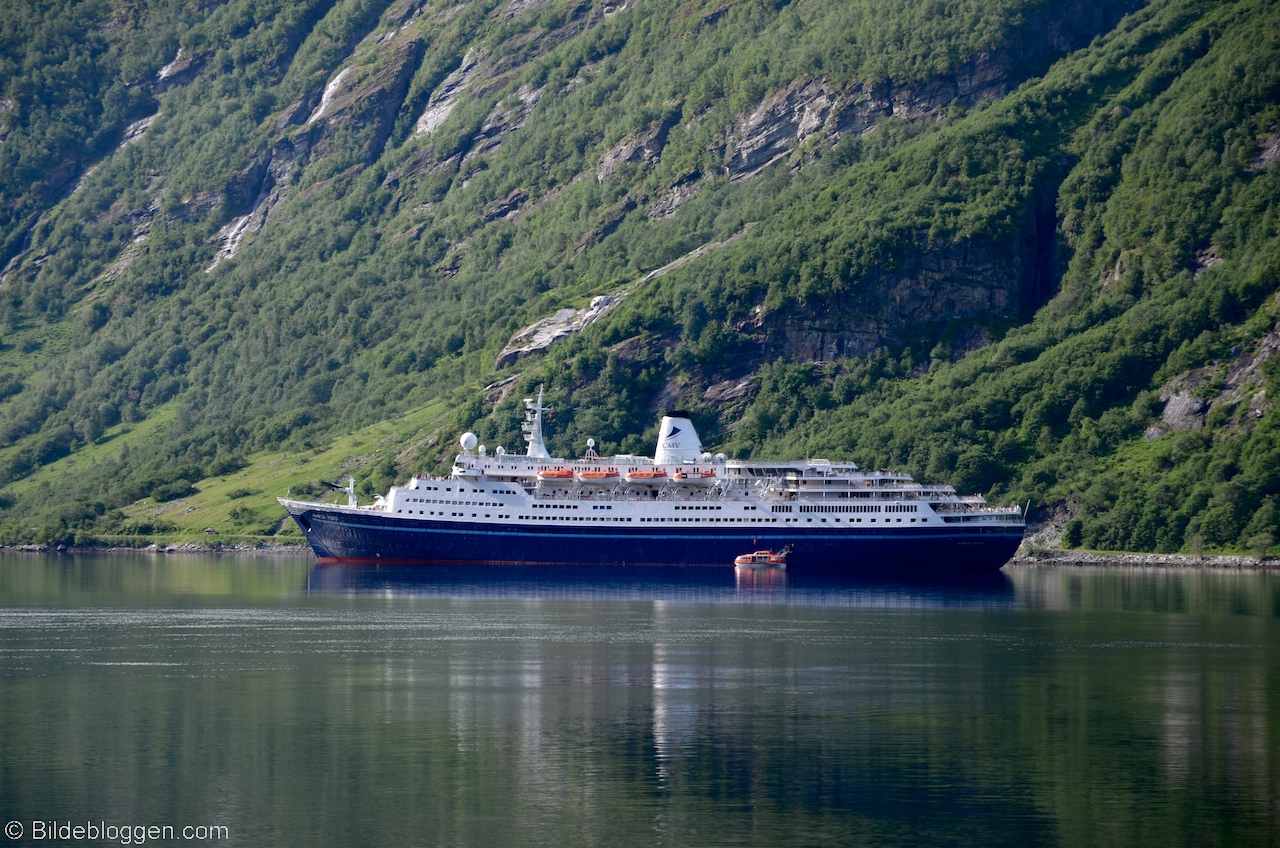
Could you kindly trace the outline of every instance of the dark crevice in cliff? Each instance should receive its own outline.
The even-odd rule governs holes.
[[[1056,207],[1060,180],[1054,179],[1051,185],[1047,182],[1036,194],[1034,204],[1033,250],[1027,277],[1021,298],[1021,319],[1030,320],[1037,310],[1049,300],[1057,288],[1061,273],[1059,258],[1060,248]]]

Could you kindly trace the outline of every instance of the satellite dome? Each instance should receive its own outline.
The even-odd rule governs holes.
[[[473,432],[467,432],[462,435],[460,442],[464,451],[469,452],[473,451],[476,447],[478,443],[478,438]]]

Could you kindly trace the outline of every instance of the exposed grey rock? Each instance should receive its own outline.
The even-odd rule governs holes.
[[[396,0],[383,15],[390,23],[399,24],[418,15],[427,4],[428,0]]]
[[[230,221],[212,238],[219,243],[219,249],[214,258],[204,270],[210,272],[224,261],[234,257],[241,247],[261,230],[287,199],[297,163],[297,151],[288,139],[280,139],[267,154],[264,162],[255,163],[237,175],[230,183],[226,193],[227,201],[233,210],[247,210]]]
[[[953,72],[936,77],[924,83],[902,83],[890,81],[864,81],[836,91],[828,80],[803,78],[770,95],[730,131],[726,144],[724,171],[733,180],[749,178],[788,155],[808,137],[822,131],[831,141],[847,133],[860,134],[872,131],[880,121],[891,115],[911,121],[938,117],[949,104],[969,106],[1005,95],[1023,79],[1047,66],[1053,57],[1083,46],[1139,3],[1128,2],[1103,9],[1082,0],[1072,0],[1033,11],[1003,49],[973,54]]]
[[[348,85],[354,74],[354,69],[350,66],[341,70],[325,87],[320,103],[305,123],[309,125],[320,119],[330,108],[337,97]]]
[[[596,168],[597,181],[602,182],[616,171],[618,167],[625,163],[638,163],[646,170],[653,167],[657,162],[664,147],[671,124],[663,119],[642,132],[628,136],[604,154]]]
[[[1236,348],[1227,362],[1217,362],[1195,370],[1166,384],[1161,390],[1160,398],[1166,403],[1160,420],[1172,430],[1198,430],[1203,427],[1208,413],[1215,408],[1224,407],[1233,413],[1234,427],[1248,427],[1272,407],[1261,365],[1280,352],[1280,327],[1274,327],[1251,350]]]
[[[753,176],[786,155],[797,142],[823,127],[830,113],[833,102],[827,81],[802,78],[781,91],[765,98],[749,116],[731,131],[726,147],[725,172],[734,180]]]
[[[1193,275],[1198,278],[1203,271],[1221,264],[1223,260],[1214,247],[1210,246],[1196,252],[1193,258]]]
[[[727,380],[709,386],[703,394],[703,404],[707,406],[721,405],[749,396],[756,388],[759,382],[757,377],[752,376],[739,380]]]
[[[511,395],[517,387],[518,382],[523,375],[519,373],[515,373],[504,379],[488,385],[484,389],[486,403],[495,406]]]
[[[1128,251],[1121,250],[1117,258],[1116,263],[1112,270],[1103,274],[1099,282],[1102,287],[1105,288],[1121,280],[1125,274],[1129,269],[1129,256]]]
[[[542,88],[534,89],[525,85],[520,87],[513,97],[505,98],[497,104],[486,119],[479,132],[472,137],[470,149],[463,158],[463,162],[497,149],[509,134],[522,126],[544,92]]]
[[[332,140],[340,129],[368,130],[362,140],[364,144],[363,159],[368,162],[381,153],[417,65],[422,46],[421,38],[403,37],[389,44],[389,55],[381,65],[365,66],[349,66],[337,74],[326,87],[320,104],[307,121],[308,133],[304,145],[309,146],[312,160],[320,158],[330,153]]]
[[[1205,414],[1209,406],[1204,399],[1192,395],[1186,391],[1177,391],[1165,399],[1165,407],[1161,415],[1161,419],[1171,430],[1178,431],[1198,430],[1203,427]]]
[[[502,218],[511,218],[529,198],[529,192],[522,188],[517,188],[508,194],[505,198],[491,202],[485,206],[482,215],[484,221],[488,222]]]
[[[509,0],[504,17],[509,18],[517,17],[532,9],[545,5],[550,0]]]
[[[696,171],[678,180],[671,185],[660,195],[645,206],[645,215],[651,219],[658,220],[669,218],[675,214],[679,207],[697,195],[702,185],[700,172]]]
[[[1280,127],[1273,126],[1269,134],[1261,142],[1258,151],[1252,159],[1246,171],[1251,174],[1257,174],[1277,160],[1280,155]]]
[[[8,122],[3,120],[4,116],[10,113],[16,112],[16,102],[11,99],[0,97],[0,143],[3,143],[10,131],[10,127]]]
[[[604,212],[604,219],[594,227],[582,235],[575,244],[575,255],[583,253],[615,231],[627,214],[638,206],[638,200],[630,194]]]
[[[114,152],[118,152],[128,145],[137,141],[142,138],[159,115],[156,113],[138,120],[132,123],[126,128],[121,141]]]
[[[612,294],[598,296],[592,299],[590,306],[583,309],[563,308],[548,318],[542,319],[514,334],[495,362],[495,368],[502,368],[532,353],[544,350],[558,339],[566,337],[599,320],[615,310],[627,293],[620,291]]]
[[[841,91],[834,91],[828,80],[803,78],[765,98],[749,116],[733,128],[728,138],[725,171],[733,179],[749,178],[790,153],[809,136],[822,131],[832,140],[844,134],[863,134],[872,131],[880,121],[892,114],[910,121],[936,116],[943,107],[953,103],[968,105],[1003,96],[1010,88],[1013,58],[1009,53],[983,53],[970,57],[954,74],[942,75],[921,86],[889,83],[857,83]]]
[[[476,48],[472,48],[467,51],[458,67],[446,77],[432,93],[424,110],[416,122],[415,134],[429,134],[439,128],[448,118],[462,93],[479,72],[482,53]]]
[[[159,71],[155,80],[150,87],[153,93],[160,94],[172,88],[186,84],[192,80],[203,66],[206,57],[200,56],[185,56],[183,48],[179,49],[173,60]]]
[[[495,362],[495,368],[500,368],[530,354],[544,350],[558,339],[563,338],[604,317],[617,308],[625,298],[654,280],[714,249],[733,242],[747,231],[745,229],[721,242],[708,243],[645,275],[629,285],[610,294],[596,297],[586,309],[564,308],[514,334]],[[625,359],[630,357],[619,345],[618,352]]]
[[[306,123],[322,96],[321,92],[317,90],[303,97],[280,112],[274,125],[277,132],[282,132],[290,126]]]
[[[630,8],[638,2],[638,0],[606,0],[601,9],[602,14],[606,18]]]
[[[407,178],[420,173],[429,172],[442,169],[455,169],[461,161],[461,157],[458,153],[441,160],[435,146],[426,146],[414,152],[411,156],[398,166],[389,171],[383,181],[383,185],[390,186],[395,186]]]

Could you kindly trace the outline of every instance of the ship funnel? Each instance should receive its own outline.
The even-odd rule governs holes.
[[[677,464],[685,462],[696,462],[700,460],[703,450],[701,442],[687,412],[673,411],[664,416],[661,421],[658,442],[654,457],[655,464]]]

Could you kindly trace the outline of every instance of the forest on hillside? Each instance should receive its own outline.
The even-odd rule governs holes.
[[[648,452],[663,407],[691,408],[705,441],[732,455],[843,457],[1033,506],[1033,518],[1060,526],[1062,546],[1109,550],[1273,553],[1280,542],[1280,442],[1271,384],[1279,369],[1280,37],[1276,2],[976,2],[693,0],[484,0],[459,6],[430,0],[18,0],[0,13],[0,544],[111,541],[161,530],[150,507],[198,496],[209,480],[256,469],[268,457],[317,451],[340,436],[438,402],[451,410],[436,434],[361,465],[364,493],[449,463],[454,434],[470,428],[491,444],[519,445],[519,400],[544,385],[556,410],[551,449],[573,455],[592,436],[602,451]],[[605,294],[621,300],[612,313],[541,352],[514,358],[499,355],[522,327]],[[238,515],[245,535],[274,533],[269,491]],[[645,276],[702,247],[706,252],[652,280]]]

